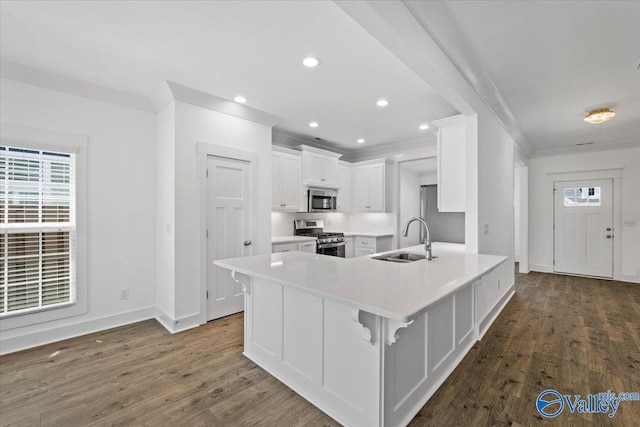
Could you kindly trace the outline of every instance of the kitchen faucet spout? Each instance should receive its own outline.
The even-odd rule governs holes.
[[[414,217],[408,221],[403,232],[403,236],[407,238],[410,224],[415,221],[417,221],[422,224],[426,231],[426,237],[424,242],[426,254],[426,260],[433,260],[431,244],[430,228],[427,222],[423,219],[419,217]]]

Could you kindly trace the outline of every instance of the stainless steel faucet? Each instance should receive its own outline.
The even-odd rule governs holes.
[[[433,260],[431,244],[430,229],[429,225],[426,221],[419,217],[415,217],[408,221],[403,232],[403,236],[407,238],[410,224],[415,221],[419,221],[424,227],[426,231],[426,237],[424,242],[426,254],[426,260]]]

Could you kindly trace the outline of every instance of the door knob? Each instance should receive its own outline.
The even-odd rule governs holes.
[[[244,241],[244,246],[249,246],[253,243],[249,240],[245,240],[247,241]]]
[[[611,231],[611,228],[609,227],[605,229],[607,230],[605,231]]]
[[[611,239],[613,236],[611,234],[607,234],[605,237],[609,239]]]

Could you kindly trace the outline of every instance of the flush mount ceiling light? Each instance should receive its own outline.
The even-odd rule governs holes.
[[[303,59],[303,65],[310,68],[316,67],[319,63],[320,62],[317,58],[313,57],[307,57]]]
[[[238,103],[246,103],[247,101],[247,99],[243,96],[239,96],[241,95],[234,97],[234,101]]]
[[[603,109],[598,109],[591,111],[586,117],[585,115],[584,121],[593,124],[599,124],[607,121],[611,119],[615,116],[615,112],[608,108],[601,108]]]
[[[314,128],[316,128],[320,125],[317,122],[313,121],[309,123],[309,127]]]
[[[377,106],[381,107],[385,107],[389,105],[389,101],[386,99],[379,99],[376,103]]]
[[[429,129],[429,125],[427,124],[421,124],[419,127],[420,130],[424,130]]]
[[[358,144],[362,144],[365,143],[365,140],[362,138],[358,139],[357,142]]]

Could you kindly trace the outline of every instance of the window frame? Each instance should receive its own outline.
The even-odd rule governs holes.
[[[0,144],[20,148],[38,150],[48,150],[76,155],[75,164],[76,174],[75,181],[76,203],[75,252],[75,303],[70,302],[56,307],[45,307],[36,311],[4,316],[0,320],[0,331],[4,331],[59,320],[88,313],[87,254],[87,196],[88,136],[26,127],[2,122],[0,125],[2,129],[0,137]]]

